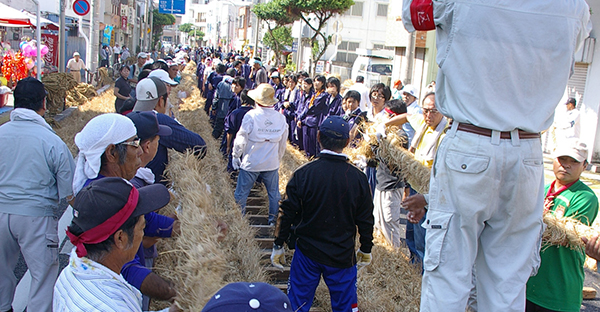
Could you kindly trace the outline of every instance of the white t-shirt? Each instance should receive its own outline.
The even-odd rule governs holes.
[[[69,60],[67,64],[67,69],[69,69],[71,71],[78,71],[86,68],[84,61],[80,58],[77,62],[75,58],[73,58]]]

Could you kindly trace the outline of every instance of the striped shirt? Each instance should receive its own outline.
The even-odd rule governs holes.
[[[116,312],[129,311],[142,311],[142,295],[136,288],[126,282],[124,278],[101,264],[84,257],[80,258],[76,255],[75,248],[71,252],[69,264],[60,274],[54,288],[53,311],[57,312],[64,311],[101,311],[108,312],[112,311]],[[168,307],[160,312],[165,312],[169,310]]]

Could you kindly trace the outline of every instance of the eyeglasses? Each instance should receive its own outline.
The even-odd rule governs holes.
[[[424,108],[422,109],[423,115],[432,114],[436,114],[440,112],[438,110],[434,108],[435,109],[426,109]]]
[[[375,92],[371,94],[371,98],[376,99],[385,99],[385,96],[381,94]]]
[[[141,139],[140,138],[136,138],[132,141],[127,141],[116,144],[119,145],[124,145],[131,146],[135,148],[141,147],[140,146]]]

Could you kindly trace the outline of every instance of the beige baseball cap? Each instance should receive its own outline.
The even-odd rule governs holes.
[[[588,155],[588,149],[586,144],[577,140],[570,140],[557,148],[554,153],[554,159],[563,156],[568,156],[574,159],[579,162],[582,162],[587,159]]]

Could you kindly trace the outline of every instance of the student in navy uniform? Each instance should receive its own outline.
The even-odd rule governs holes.
[[[207,78],[207,80],[205,84],[205,88],[206,100],[204,109],[207,114],[209,114],[212,104],[216,87],[217,87],[218,83],[222,81],[223,75],[225,73],[226,69],[225,65],[221,64],[217,64],[215,70],[216,71],[211,72]],[[211,119],[212,121],[212,116]]]
[[[300,98],[300,89],[298,86],[297,75],[290,75],[288,78],[287,88],[285,90],[283,98],[280,106],[280,110],[285,117],[288,124],[288,140],[291,144],[298,145],[294,137],[294,133],[296,129],[296,124],[294,120],[296,115],[295,113],[296,109],[296,100]]]
[[[233,67],[235,70],[235,76],[233,77],[243,77],[242,68],[242,62],[239,60],[235,60],[232,65],[232,69]]]
[[[275,96],[276,98],[280,98],[282,93],[285,91],[285,86],[281,83],[281,79],[280,75],[278,71],[271,72],[269,84],[271,84],[275,90]]]
[[[339,116],[343,115],[342,102],[342,98],[340,94],[340,80],[335,77],[331,77],[327,79],[327,85],[326,90],[329,95],[327,102],[328,108],[328,116],[334,115]]]
[[[205,59],[205,55],[202,55],[199,62],[198,62],[196,70],[197,84],[198,88],[200,91],[202,96],[204,96],[204,73],[206,66],[204,63]]]
[[[231,84],[231,89],[233,93],[232,99],[230,102],[227,114],[224,121],[225,122],[232,112],[241,106],[240,92],[244,90],[245,84],[245,79],[242,77],[236,77]],[[227,131],[224,127],[224,134],[221,140],[220,149],[221,153],[225,156],[227,155]]]
[[[229,111],[230,104],[234,97],[234,94],[232,88],[233,77],[235,76],[235,69],[229,68],[221,81],[216,87],[215,93],[211,110],[211,117],[214,118],[214,122],[212,135],[214,139],[219,139],[223,133],[224,121]]]
[[[341,152],[349,141],[349,124],[339,116],[331,116],[326,118],[319,128],[318,139],[323,150],[317,159],[302,166],[295,171],[286,188],[288,198],[281,203],[275,233],[271,262],[276,267],[282,269],[285,262],[283,243],[288,239],[292,223],[300,218],[294,231],[297,237],[288,284],[288,295],[293,311],[306,312],[310,310],[316,289],[322,276],[328,286],[331,298],[332,310],[336,312],[343,312],[357,311],[357,268],[370,264],[374,223],[373,204],[367,178],[361,171],[348,162],[348,157]],[[360,247],[357,253],[355,247],[357,229],[359,235]]]
[[[172,130],[172,134],[160,140],[157,153],[153,160],[147,166],[154,173],[157,182],[166,184],[167,180],[164,175],[164,171],[168,162],[168,149],[173,149],[182,153],[189,149],[193,150],[194,154],[202,159],[206,153],[206,144],[201,136],[189,130],[172,118],[166,115],[166,108],[167,91],[165,83],[161,80],[155,77],[150,77],[140,81],[136,87],[137,101],[133,111],[155,111],[159,124],[169,126]]]
[[[345,113],[344,112],[343,118],[349,122],[350,130],[350,134],[351,146],[355,146],[358,140],[360,140],[361,136],[359,128],[366,119],[367,114],[366,110],[365,112],[361,111],[360,106],[360,100],[361,96],[359,92],[352,90],[347,91],[342,100],[342,107]]]
[[[313,84],[313,80],[310,78],[304,78],[301,87],[302,92],[300,97],[301,98],[297,99],[295,116],[296,114],[296,135],[298,143],[298,146],[301,151],[305,151],[303,136],[302,121],[301,116],[312,96],[314,92]]]
[[[325,91],[326,85],[326,78],[321,75],[315,76],[314,87],[315,91],[307,102],[306,102],[302,112],[299,118],[301,122],[298,126],[302,127],[303,137],[303,145],[306,156],[309,158],[316,156],[319,149],[317,139],[317,135],[318,127],[327,114],[328,112],[327,99],[328,95]]]
[[[228,115],[225,121],[226,143],[226,152],[228,160],[227,171],[230,172],[234,171],[234,170],[231,164],[232,158],[232,153],[233,141],[241,125],[243,118],[247,112],[254,108],[255,104],[254,100],[247,95],[248,90],[245,89],[240,92],[239,98],[241,102],[241,106]],[[242,80],[244,78],[239,78]]]
[[[228,111],[228,116],[236,109],[241,107],[241,99],[240,97],[241,91],[245,89],[246,80],[242,77],[236,77],[235,79],[234,77],[232,84],[231,83],[231,88],[234,94],[234,96],[231,102],[230,103]]]
[[[242,65],[242,75],[244,78],[246,82],[246,89],[250,90],[252,87],[253,82],[251,81],[250,76],[252,69],[251,65],[249,65],[249,58],[247,57],[244,58],[244,62]]]

